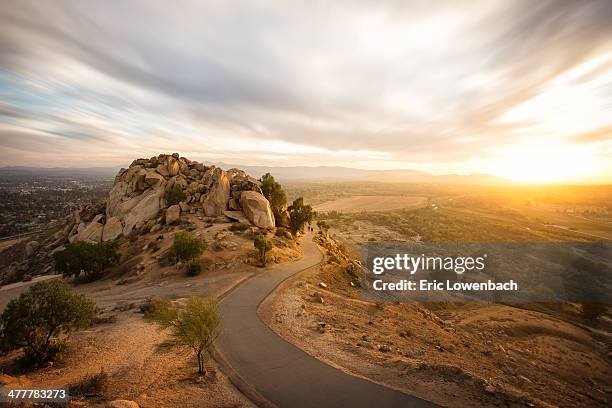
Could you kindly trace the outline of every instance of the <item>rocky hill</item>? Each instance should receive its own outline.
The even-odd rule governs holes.
[[[129,237],[139,234],[161,230],[165,225],[181,223],[181,218],[189,214],[200,214],[206,217],[249,223],[255,228],[269,230],[286,223],[285,217],[276,223],[269,203],[262,193],[259,181],[239,169],[233,168],[227,171],[214,166],[208,166],[175,154],[170,155],[164,154],[146,159],[137,159],[126,169],[122,168],[117,174],[112,188],[106,201],[97,205],[91,205],[77,210],[59,223],[52,234],[42,235],[27,242],[23,242],[3,252],[0,261],[3,271],[0,278],[4,284],[20,280],[25,276],[52,272],[53,254],[65,248],[65,244],[81,241],[96,243],[112,241],[122,236]]]
[[[262,195],[259,181],[238,169],[223,170],[214,166],[206,166],[198,162],[189,160],[176,154],[135,160],[127,169],[121,169],[117,175],[107,201],[105,212],[96,215],[92,221],[87,224],[81,221],[76,222],[69,235],[69,241],[91,241],[96,242],[113,240],[122,234],[128,236],[134,230],[155,229],[157,225],[178,222],[181,212],[194,212],[199,207],[207,217],[227,216],[234,219],[247,220],[257,227],[267,229],[275,227],[275,221],[268,200]],[[169,205],[166,193],[177,186],[184,192],[185,198],[177,204]]]

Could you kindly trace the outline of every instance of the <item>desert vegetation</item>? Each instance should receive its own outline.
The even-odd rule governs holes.
[[[0,316],[0,346],[2,350],[7,351],[23,349],[24,353],[24,363],[31,365],[37,365],[58,359],[67,346],[67,339],[74,330],[85,328],[91,324],[96,314],[95,302],[74,292],[69,286],[59,280],[52,280],[34,284],[18,298],[10,301]]]
[[[257,250],[259,255],[259,259],[261,266],[265,266],[267,261],[266,256],[268,252],[272,249],[273,245],[271,241],[266,238],[263,234],[258,234],[254,239],[254,245]]]
[[[78,278],[83,274],[84,281],[92,281],[100,278],[106,269],[118,263],[120,256],[117,250],[117,244],[113,242],[102,243],[76,242],[67,245],[65,249],[54,254],[55,266],[57,271],[61,273],[66,277],[73,277]]]
[[[184,307],[180,309],[173,305],[168,301],[159,299],[155,303],[149,317],[163,329],[170,329],[170,339],[160,345],[161,348],[186,348],[192,351],[197,358],[199,374],[206,374],[205,362],[209,350],[221,331],[221,318],[217,310],[217,302],[211,298],[204,299],[196,297],[190,297]]]
[[[200,239],[188,231],[179,231],[174,236],[174,240],[167,256],[171,263],[186,262],[191,261],[200,256],[206,248],[206,244]]]

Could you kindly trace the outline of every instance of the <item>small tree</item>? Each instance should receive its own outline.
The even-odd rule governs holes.
[[[86,242],[75,242],[77,243],[68,244],[65,250],[55,253],[54,256],[56,270],[60,272],[66,277],[79,277],[81,273],[85,273],[85,279],[89,281],[97,279],[101,277],[104,270],[109,267],[118,263],[120,256],[117,250],[117,242],[96,243],[98,244]]]
[[[178,184],[174,184],[171,188],[167,189],[164,193],[164,198],[169,206],[178,204],[186,199],[186,195],[182,187]]]
[[[206,248],[205,242],[188,231],[180,231],[175,234],[172,247],[170,249],[168,256],[169,261],[173,263],[190,261],[200,256]]]
[[[258,251],[261,265],[264,266],[266,265],[266,254],[271,250],[273,246],[271,241],[267,239],[263,234],[258,234],[254,239],[254,246]]]
[[[205,374],[205,356],[209,353],[209,349],[221,332],[221,317],[218,312],[217,301],[213,298],[207,298],[191,297],[183,310],[179,310],[167,301],[158,302],[149,317],[164,329],[171,328],[170,339],[162,344],[162,348],[186,348],[191,350],[195,353],[198,360],[198,374]]]
[[[302,196],[294,200],[292,204],[288,209],[290,217],[290,228],[293,235],[296,236],[298,232],[303,230],[305,224],[312,222],[314,216],[314,212],[311,206],[304,204]]]
[[[56,279],[37,283],[32,286],[18,298],[10,301],[0,317],[0,343],[5,351],[15,350],[23,348],[28,359],[37,364],[54,359],[65,346],[66,340],[71,332],[76,329],[84,328],[90,325],[96,314],[95,302],[77,293],[61,281]]]
[[[274,216],[278,220],[281,213],[287,201],[287,196],[280,183],[278,183],[270,173],[266,173],[260,178],[261,184],[262,193],[270,203]]]

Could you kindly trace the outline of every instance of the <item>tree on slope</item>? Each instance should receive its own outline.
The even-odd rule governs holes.
[[[312,222],[312,220],[315,214],[310,205],[304,204],[303,197],[298,197],[300,198],[295,199],[292,204],[288,209],[290,217],[290,228],[293,235],[296,236],[298,232],[303,231],[304,226],[308,223]]]
[[[214,298],[208,298],[190,297],[183,309],[179,310],[168,301],[159,300],[153,309],[150,318],[164,329],[170,328],[170,339],[161,345],[162,349],[173,348],[185,348],[193,351],[198,361],[198,374],[205,374],[205,360],[210,348],[221,332],[221,317],[218,311],[218,305]]]
[[[266,173],[260,178],[261,184],[262,193],[270,203],[274,216],[278,220],[281,213],[287,201],[287,196],[280,183],[278,183],[270,173]]]

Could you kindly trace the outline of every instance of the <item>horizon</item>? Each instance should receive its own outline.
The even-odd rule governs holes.
[[[185,1],[176,11],[138,1],[111,8],[93,2],[41,4],[27,1],[0,10],[0,143],[4,152],[0,166],[81,167],[106,167],[167,151],[182,151],[184,156],[200,161],[238,163],[267,167],[334,166],[370,170],[414,170],[435,174],[485,174],[528,184],[589,184],[593,180],[612,181],[612,7],[608,1],[570,2],[469,2],[458,8],[452,1],[433,8],[424,4],[360,3],[309,6],[254,2],[198,4]]]
[[[280,166],[256,165],[220,162],[210,162],[204,161],[204,163],[226,168],[254,169],[277,170],[297,169],[302,168],[310,169],[333,168],[348,170],[368,172],[378,172],[405,171],[415,173],[415,177],[432,177],[441,179],[445,177],[460,177],[465,178],[476,177],[493,178],[503,186],[516,187],[557,186],[607,186],[612,185],[612,179],[605,178],[585,180],[578,182],[566,182],[562,181],[552,182],[534,182],[514,180],[485,173],[444,173],[438,174],[426,172],[416,169],[363,169],[354,167],[326,165]],[[111,171],[116,171],[122,168],[127,168],[129,164],[117,165],[86,167],[71,167],[61,166],[49,167],[16,165],[0,166],[0,171],[10,169],[45,170],[52,171],[56,170]],[[365,176],[364,178],[343,176],[330,177],[312,176],[302,176],[284,177],[271,174],[280,180],[293,181],[312,179],[314,181],[320,181],[325,179],[343,181],[372,181]],[[415,181],[396,179],[388,182],[393,183],[406,183],[433,182],[432,180],[427,181],[419,180]],[[492,187],[496,185],[480,181],[472,184]],[[447,184],[450,182],[442,180],[438,183]]]

